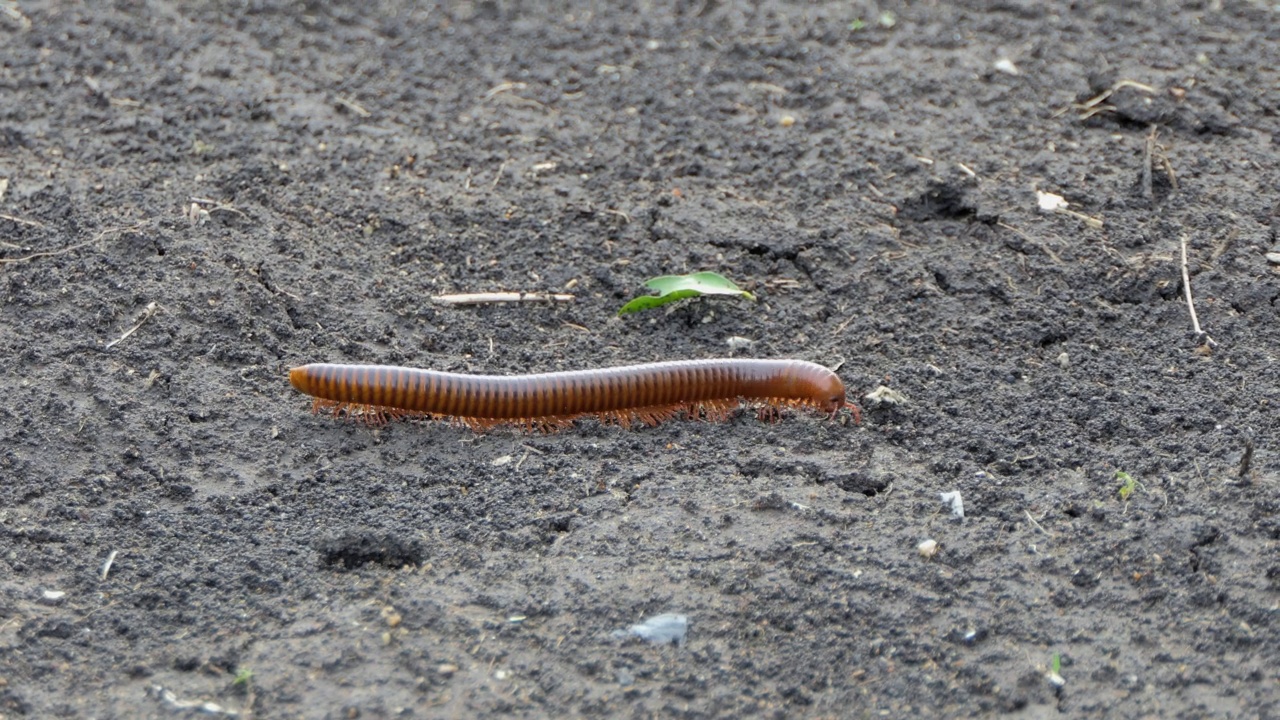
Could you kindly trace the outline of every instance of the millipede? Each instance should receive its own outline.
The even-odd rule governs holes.
[[[451,419],[480,432],[504,423],[552,431],[587,416],[628,427],[638,422],[651,426],[679,415],[723,421],[744,402],[761,406],[761,418],[787,407],[807,408],[834,416],[843,408],[849,407],[856,423],[861,421],[858,405],[848,402],[844,385],[833,370],[802,360],[709,359],[662,362],[598,369],[519,375],[475,375],[384,365],[308,364],[290,369],[289,379],[294,388],[315,398],[313,409],[379,423],[406,416]]]

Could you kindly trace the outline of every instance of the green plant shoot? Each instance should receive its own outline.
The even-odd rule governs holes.
[[[699,272],[686,275],[661,276],[650,279],[645,284],[649,289],[657,291],[659,295],[651,295],[635,298],[620,308],[618,314],[623,315],[653,308],[683,299],[712,295],[740,296],[753,301],[755,297],[750,293],[741,289],[732,281],[714,272]]]
[[[1117,471],[1115,478],[1121,482],[1121,484],[1117,491],[1117,495],[1122,502],[1127,502],[1131,496],[1141,485],[1129,474],[1123,471]]]

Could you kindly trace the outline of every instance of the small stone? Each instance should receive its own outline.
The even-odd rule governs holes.
[[[1280,264],[1280,252],[1270,252],[1266,254],[1266,259],[1272,264]]]
[[[1003,57],[996,60],[993,67],[998,71],[1010,75],[1015,76],[1020,75],[1020,71],[1012,60],[1006,57]]]
[[[932,539],[926,539],[918,545],[917,550],[921,557],[927,560],[931,559],[937,555],[940,551],[940,546],[938,542]]]

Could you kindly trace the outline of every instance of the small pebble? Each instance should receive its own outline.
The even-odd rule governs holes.
[[[939,543],[932,539],[926,539],[918,545],[917,550],[921,557],[927,560],[933,558],[939,553],[940,549]]]
[[[1009,75],[1015,76],[1020,75],[1020,71],[1012,60],[1006,57],[1003,57],[995,61],[994,66],[996,70]]]

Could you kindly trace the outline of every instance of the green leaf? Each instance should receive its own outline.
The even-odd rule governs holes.
[[[740,296],[755,301],[754,295],[741,289],[730,280],[714,272],[699,272],[686,275],[676,275],[655,277],[647,281],[644,285],[660,294],[639,297],[632,300],[619,309],[618,314],[623,315],[653,308],[683,299],[712,295]]]

